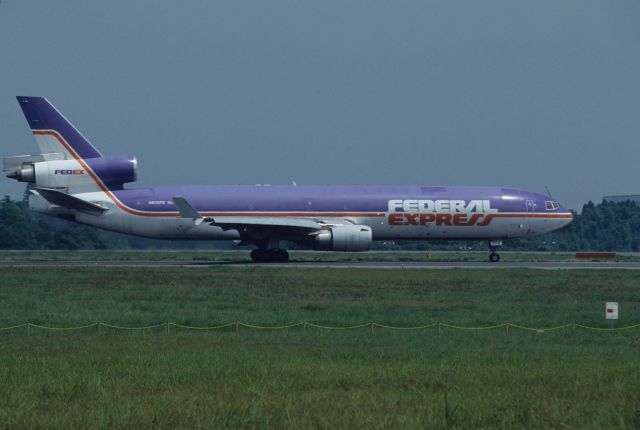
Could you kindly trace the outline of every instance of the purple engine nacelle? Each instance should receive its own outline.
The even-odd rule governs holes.
[[[123,184],[137,181],[137,159],[132,156],[105,156],[105,157],[86,159],[85,161],[97,176],[101,179],[103,183],[111,188],[121,186]]]

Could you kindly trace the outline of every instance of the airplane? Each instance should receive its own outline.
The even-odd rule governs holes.
[[[30,184],[29,207],[38,212],[111,231],[152,238],[178,240],[232,240],[239,244],[256,246],[250,256],[254,262],[287,262],[290,254],[279,245],[284,241],[319,250],[353,252],[371,250],[373,240],[486,240],[489,244],[489,261],[494,262],[501,260],[497,250],[505,239],[523,238],[554,231],[570,223],[574,215],[550,196],[514,188],[500,187],[427,186],[253,185],[178,186],[145,188],[124,188],[137,179],[137,159],[132,156],[104,156],[46,98],[18,96],[18,101],[40,150],[40,154],[5,157],[3,167],[9,178]]]

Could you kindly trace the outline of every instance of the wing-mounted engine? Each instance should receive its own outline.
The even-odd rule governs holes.
[[[372,245],[372,231],[369,226],[361,225],[336,225],[330,228],[319,231],[315,236],[315,248],[321,250],[325,250],[351,252],[366,251],[371,249]]]
[[[110,156],[80,160],[73,159],[64,159],[64,154],[42,154],[33,156],[22,156],[5,158],[3,170],[11,172],[6,176],[21,182],[33,183],[38,187],[57,189],[63,189],[76,192],[88,190],[99,189],[101,184],[110,189],[122,189],[123,184],[133,182],[137,179],[137,161],[135,157],[129,156]]]

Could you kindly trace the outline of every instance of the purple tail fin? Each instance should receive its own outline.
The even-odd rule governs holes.
[[[17,96],[17,99],[42,153],[64,153],[67,158],[81,158],[85,159],[102,157],[101,153],[44,97],[35,97]]]

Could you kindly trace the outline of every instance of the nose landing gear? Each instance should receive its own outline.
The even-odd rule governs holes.
[[[500,255],[496,252],[498,247],[502,246],[502,242],[501,240],[499,241],[490,241],[489,246],[490,250],[489,261],[493,263],[496,263],[500,261]]]

